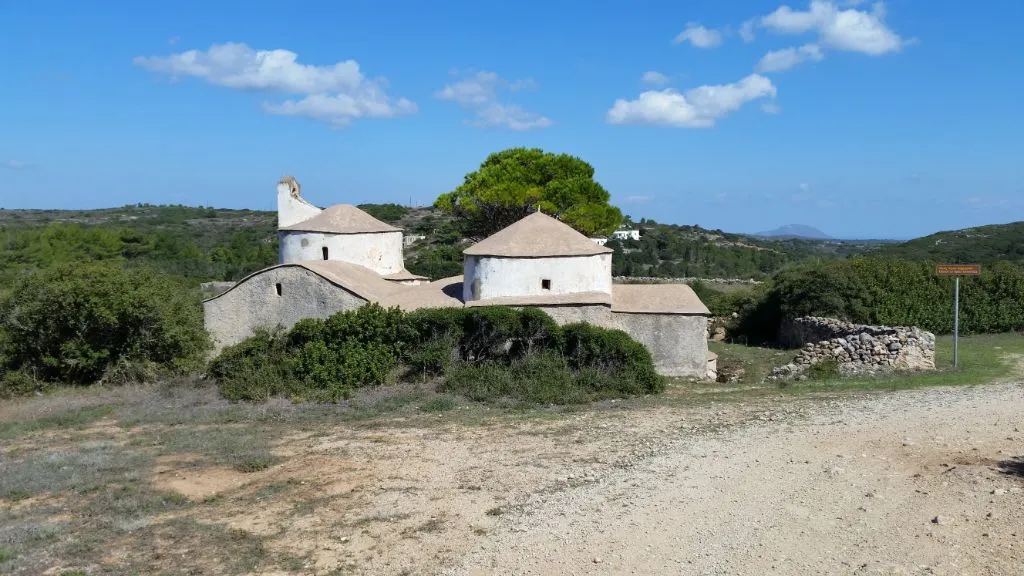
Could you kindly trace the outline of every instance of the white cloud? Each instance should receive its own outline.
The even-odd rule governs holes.
[[[763,73],[784,71],[792,68],[806,61],[820,61],[825,57],[820,47],[814,44],[808,44],[797,48],[793,47],[775,51],[771,51],[764,55],[755,68],[757,72]]]
[[[644,84],[661,85],[668,84],[670,81],[669,77],[657,71],[649,71],[644,73],[641,79]]]
[[[747,102],[776,95],[776,88],[768,78],[756,74],[752,74],[735,83],[720,85],[705,85],[681,93],[673,89],[642,92],[636,100],[617,99],[607,114],[607,122],[614,124],[652,124],[691,128],[704,128],[713,126],[717,120],[739,109]]]
[[[804,182],[800,183],[798,187],[803,191],[807,191],[810,189],[810,185],[808,183]]]
[[[436,98],[453,101],[463,105],[469,105],[486,104],[496,99],[499,85],[504,82],[497,73],[486,71],[480,71],[455,83],[447,85],[435,93]]]
[[[174,79],[189,77],[200,78],[211,84],[228,88],[250,91],[270,91],[305,95],[305,98],[277,103],[264,103],[264,109],[275,114],[305,116],[338,125],[346,125],[354,119],[364,117],[388,117],[416,112],[416,105],[403,97],[393,101],[384,90],[386,82],[383,78],[371,79],[365,77],[356,61],[348,60],[321,66],[298,63],[298,54],[284,49],[256,50],[242,43],[214,44],[206,51],[192,50],[160,57],[135,57],[133,63],[154,72],[166,75]]]
[[[743,22],[738,31],[738,33],[742,40],[747,43],[753,42],[756,39],[754,30],[756,25],[756,19],[750,19],[744,22]]]
[[[761,105],[762,111],[767,114],[774,115],[780,114],[782,111],[781,107],[774,102],[766,102]]]
[[[1,162],[0,163],[0,167],[1,167],[13,170],[18,170],[27,168],[30,166],[25,162],[19,160],[11,159]]]
[[[700,24],[691,22],[686,25],[685,29],[681,32],[673,39],[672,43],[677,44],[689,42],[694,46],[700,48],[712,48],[720,45],[723,40],[723,35],[720,31],[706,28]]]
[[[527,111],[517,105],[506,105],[498,103],[494,103],[478,110],[475,120],[469,121],[470,125],[481,127],[506,127],[515,131],[525,131],[531,129],[548,127],[553,124],[552,120],[539,114]]]
[[[353,95],[340,93],[338,94],[313,94],[299,100],[289,100],[279,103],[264,103],[263,107],[267,112],[278,115],[307,117],[340,126],[349,125],[352,119],[365,117],[378,118],[385,118],[403,114],[409,114],[417,112],[417,105],[403,97],[393,102],[379,94],[369,94]]]
[[[870,12],[853,8],[842,8],[831,0],[811,0],[807,11],[794,10],[785,4],[759,20],[759,26],[781,34],[801,34],[813,31],[818,32],[820,44],[834,49],[862,53],[876,56],[899,50],[910,42],[902,38],[885,24],[885,4],[877,1]],[[843,6],[853,6],[860,4],[847,1]]]
[[[435,92],[436,98],[455,102],[464,108],[473,111],[475,118],[466,122],[477,127],[505,127],[516,131],[520,131],[551,126],[553,121],[539,114],[527,111],[518,105],[501,103],[499,96],[503,90],[516,91],[535,89],[538,85],[531,79],[518,80],[510,82],[500,77],[497,73],[489,71],[477,71]],[[452,73],[458,75],[458,71]]]

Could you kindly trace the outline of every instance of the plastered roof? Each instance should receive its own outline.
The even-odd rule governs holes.
[[[393,293],[381,301],[380,305],[387,307],[397,306],[403,310],[410,311],[425,308],[438,308],[463,307],[461,299],[463,276],[455,276],[416,286],[404,286],[403,290]]]
[[[255,272],[238,281],[232,288],[207,300],[214,300],[230,292],[253,277],[274,269],[292,267],[303,268],[348,291],[359,297],[371,302],[380,301],[401,290],[406,287],[387,280],[371,270],[361,266],[341,261],[302,261],[273,266]]]
[[[680,283],[674,284],[613,284],[612,307],[612,312],[633,313],[648,313],[706,315],[710,315],[709,311],[690,286]]]
[[[395,281],[418,280],[426,280],[428,277],[414,274],[404,269],[400,270],[402,271],[382,276],[386,280]]]
[[[571,256],[586,256],[611,253],[611,249],[601,246],[564,223],[540,212],[535,212],[466,249],[463,253],[470,256],[488,256],[533,258]]]
[[[373,233],[398,232],[402,229],[390,225],[377,219],[355,206],[348,204],[338,204],[329,207],[309,219],[299,223],[280,228],[283,231],[298,231],[343,234],[358,234]]]
[[[497,306],[610,305],[613,313],[655,314],[710,315],[709,311],[692,289],[686,284],[614,284],[611,295],[604,292],[591,292],[495,298],[462,303],[463,276],[457,276],[415,286],[402,285],[388,280],[367,268],[342,261],[318,261],[314,260],[278,265],[258,271],[240,280],[235,287],[245,283],[248,279],[272,269],[288,267],[298,267],[311,271],[332,283],[370,302],[376,302],[385,307],[397,306],[406,311],[427,308]],[[234,289],[233,288],[207,300],[214,300]]]
[[[465,303],[466,307],[503,306],[548,306],[571,305],[610,305],[612,301],[612,296],[605,292],[595,291],[563,294],[553,294],[522,296],[512,296],[498,297],[472,301]]]

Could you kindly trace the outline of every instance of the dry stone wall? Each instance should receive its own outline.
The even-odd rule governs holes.
[[[836,361],[842,374],[869,374],[900,370],[935,370],[935,335],[916,327],[896,327],[861,325],[830,318],[812,317],[801,317],[784,322],[780,334],[780,343],[801,349],[791,364],[777,369],[774,375],[783,377],[798,374],[811,365],[825,361]]]

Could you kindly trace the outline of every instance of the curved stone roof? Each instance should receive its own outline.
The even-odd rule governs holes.
[[[463,251],[464,255],[473,256],[488,256],[534,258],[569,256],[588,256],[613,252],[610,248],[599,245],[587,237],[566,224],[540,212],[535,212]]]
[[[405,311],[412,311],[424,308],[439,308],[462,307],[463,303],[461,299],[463,276],[455,276],[416,286],[406,286],[403,290],[395,292],[380,301],[380,305],[386,307],[397,306]]]
[[[214,300],[230,292],[254,277],[273,269],[282,268],[301,268],[311,272],[365,300],[373,302],[382,300],[402,290],[404,286],[387,280],[371,270],[361,266],[341,261],[301,261],[291,263],[281,264],[262,269],[247,276],[239,281],[231,288],[203,302]]]
[[[339,204],[328,207],[308,220],[278,229],[284,231],[297,231],[342,234],[357,234],[395,232],[400,232],[401,229],[390,225],[377,219],[355,206],[348,204]]]
[[[427,277],[411,273],[404,268],[400,271],[382,276],[385,280],[394,281],[427,280]]]
[[[614,284],[612,292],[612,312],[647,314],[711,315],[709,311],[689,285],[680,283],[676,284]]]

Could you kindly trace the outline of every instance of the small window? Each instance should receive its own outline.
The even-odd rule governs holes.
[[[328,260],[328,247],[324,246],[323,248],[322,246],[322,256],[323,260]]]
[[[541,286],[543,290],[550,290],[551,288],[551,280],[549,279],[542,279],[541,282]]]
[[[282,294],[282,284],[280,283],[276,283],[275,287],[277,296],[281,296]]]

